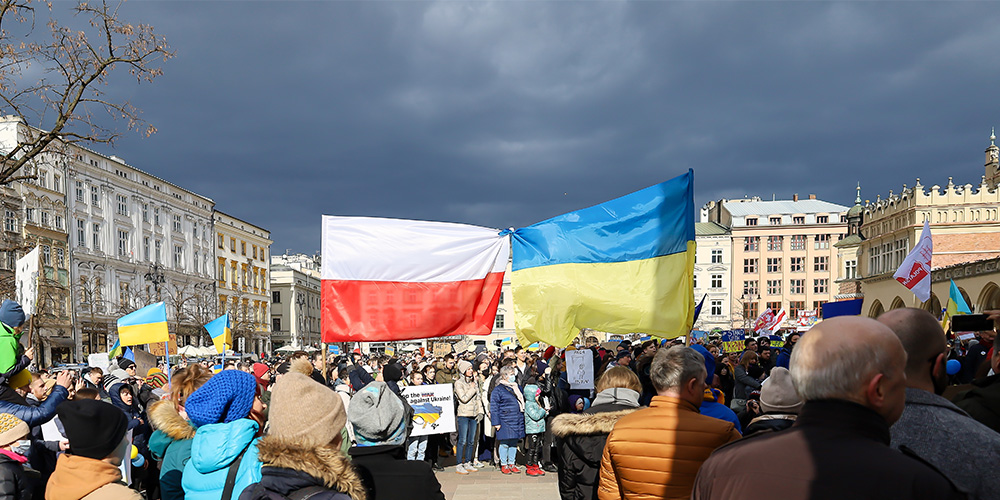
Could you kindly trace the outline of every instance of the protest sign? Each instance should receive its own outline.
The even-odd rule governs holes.
[[[110,363],[108,353],[96,353],[88,355],[88,366],[93,367],[101,368],[102,372],[106,374],[110,372],[108,370]]]
[[[470,351],[473,347],[473,342],[472,338],[467,337],[453,345],[456,353],[460,353]]]
[[[436,357],[442,357],[448,354],[452,353],[452,344],[445,342],[435,342],[433,350],[433,355]]]
[[[340,353],[340,347],[337,345],[330,345],[329,348],[329,353],[335,355],[339,355]]]
[[[721,336],[723,350],[727,353],[744,351],[745,345],[745,330],[741,329],[724,331]]]
[[[148,344],[149,352],[155,356],[164,356],[166,346],[162,343],[151,343],[153,344]],[[171,355],[177,355],[178,353],[176,334],[169,334],[169,347]]]
[[[133,350],[133,351],[137,377],[141,378],[145,377],[149,369],[157,367],[157,358],[152,354],[137,348]]]
[[[413,409],[413,428],[411,436],[422,436],[455,432],[456,428],[456,422],[455,409],[453,401],[453,386],[449,384],[437,384],[433,385],[409,386],[401,388],[401,394],[407,401]]]
[[[15,297],[17,302],[21,305],[24,313],[29,316],[35,314],[35,307],[37,300],[38,292],[37,294],[39,274],[39,247],[36,246],[32,251],[16,261],[15,281],[16,291]]]
[[[566,351],[566,372],[571,389],[594,389],[594,376],[593,355],[590,350],[573,350],[571,351]]]

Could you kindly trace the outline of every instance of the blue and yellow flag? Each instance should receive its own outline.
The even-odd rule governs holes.
[[[950,288],[949,299],[946,307],[943,312],[942,321],[942,327],[946,332],[949,327],[950,321],[954,316],[961,314],[971,314],[971,310],[965,300],[963,296],[954,281],[950,279]]]
[[[110,350],[108,354],[109,356],[109,360],[113,360],[116,357],[122,353],[122,348],[119,340],[116,340]]]
[[[688,334],[692,325],[695,306],[693,294],[693,271],[695,252],[693,170],[662,183],[595,206],[562,215],[512,232],[512,283],[516,330],[522,343],[538,341],[561,347],[569,345],[583,327],[620,335],[640,331],[667,339]]]
[[[205,328],[209,334],[218,353],[223,354],[227,349],[232,347],[232,341],[231,324],[227,313],[205,325]]]
[[[159,302],[142,308],[118,319],[117,324],[119,338],[118,342],[122,346],[129,346],[162,342],[167,342],[169,338],[165,302]]]

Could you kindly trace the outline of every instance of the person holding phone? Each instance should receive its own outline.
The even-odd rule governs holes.
[[[973,388],[958,394],[953,401],[958,407],[968,413],[971,417],[995,431],[1000,433],[1000,356],[997,349],[993,348],[989,352],[989,359],[993,374],[972,381]],[[994,324],[994,330],[989,332],[995,337],[995,323],[1000,320],[1000,310],[991,310],[983,312]]]

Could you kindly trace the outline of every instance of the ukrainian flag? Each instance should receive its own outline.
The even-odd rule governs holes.
[[[121,348],[120,340],[116,340],[110,350],[108,354],[109,360],[113,360],[116,357],[122,353],[122,346]]]
[[[169,338],[165,302],[159,302],[142,308],[118,319],[117,324],[119,338],[118,343],[122,346],[129,346],[162,342],[167,342]]]
[[[950,326],[951,318],[960,314],[971,314],[971,310],[954,281],[950,279],[950,287],[949,300],[942,316],[942,329],[947,331]]]
[[[667,339],[689,334],[694,316],[693,277],[695,250],[693,170],[685,174],[662,183],[595,206],[566,214],[514,231],[512,237],[512,286],[516,328],[521,341],[540,341],[560,347],[568,346],[583,327],[618,334],[643,332]]]
[[[232,341],[231,324],[227,313],[205,325],[205,328],[208,332],[218,353],[223,354],[227,349],[232,347]]]

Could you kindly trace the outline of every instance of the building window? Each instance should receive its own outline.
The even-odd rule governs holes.
[[[711,300],[710,305],[711,308],[709,313],[713,316],[721,316],[723,308],[722,305],[722,300]]]
[[[254,245],[252,247],[252,257],[255,259],[257,259],[257,247],[258,246]]]
[[[744,251],[759,251],[760,245],[760,236],[752,236],[745,239],[744,247]]]
[[[162,241],[157,239],[154,243],[154,255],[156,264],[162,262],[161,258],[162,252]]]
[[[790,243],[790,250],[806,250],[806,235],[792,235]]]
[[[497,313],[495,319],[495,328],[501,329],[504,328],[504,316],[505,315]]]
[[[154,209],[154,224],[155,226],[159,226],[161,225],[160,214],[160,210],[157,206]]]
[[[183,246],[175,246],[174,249],[173,260],[175,268],[182,268],[183,264]]]
[[[4,226],[6,231],[10,232],[14,232],[18,231],[17,216],[15,212],[11,210],[5,210],[5,217]]]
[[[35,219],[35,208],[26,208],[25,211],[25,215],[26,221],[34,223]]]
[[[759,259],[755,258],[753,259],[744,259],[744,273],[750,274],[753,273],[758,273]]]
[[[765,307],[771,309],[776,315],[782,308],[782,302],[778,301],[780,302],[767,302]]]
[[[128,204],[128,199],[126,195],[122,195],[118,194],[120,195],[116,195],[117,203],[117,213],[121,215],[127,216],[129,215]]]
[[[195,251],[193,255],[193,267],[192,271],[195,273],[199,273],[199,263],[200,255],[198,251]]]
[[[781,225],[782,218],[780,216],[778,217],[770,217],[769,220],[769,224],[772,225]]]
[[[723,287],[723,274],[711,274],[711,288],[717,289]]]
[[[816,235],[815,242],[815,249],[828,249],[830,244],[830,234],[822,234]]]
[[[241,241],[241,254],[244,256],[246,256],[246,243],[245,241]]]
[[[128,231],[118,230],[118,256],[126,256],[130,255],[129,240],[129,235]]]
[[[748,280],[743,282],[743,297],[750,297],[755,296],[759,294],[759,284],[758,280]]]
[[[65,250],[62,248],[56,248],[56,254],[55,263],[56,267],[63,268],[65,267]]]
[[[829,257],[825,256],[820,256],[818,257],[814,257],[814,271],[828,271],[828,261]]]
[[[83,220],[77,220],[77,245],[85,248],[86,237],[85,239],[86,222]]]
[[[236,250],[236,242],[235,238],[230,237],[230,251],[235,252]]]
[[[219,249],[224,249],[224,237],[221,233],[217,233],[218,245],[217,245]]]
[[[192,224],[193,237],[196,238],[198,238],[198,224]]]
[[[800,225],[805,224],[805,217],[803,216],[794,216],[793,219],[793,224]]]
[[[275,317],[273,318],[272,319],[272,331],[276,332],[281,331],[281,318],[279,317]]]
[[[85,197],[83,183],[82,181],[76,181],[75,186],[76,201],[81,203],[85,203]]]
[[[758,312],[759,306],[757,302],[747,302],[743,304],[743,313],[744,319],[748,322],[754,320],[758,317]]]
[[[818,315],[821,311],[822,307],[827,301],[814,301],[813,304],[813,308],[817,313]]]
[[[51,247],[47,245],[41,245],[40,249],[41,253],[41,257],[43,265],[51,265],[51,257],[50,250],[51,252]]]
[[[845,279],[853,279],[857,278],[857,260],[849,260],[845,262],[845,276],[844,274]]]
[[[805,310],[805,301],[789,301],[789,308],[788,317],[794,319],[798,317],[798,312]]]
[[[64,221],[62,216],[60,215],[55,215],[54,219],[55,223],[55,228],[61,230],[63,229],[63,223]]]
[[[814,293],[819,294],[824,294],[828,293],[828,285],[829,279],[814,279]]]
[[[61,192],[62,179],[60,175],[54,173],[53,178],[53,190]]]
[[[100,199],[99,188],[96,186],[91,186],[91,195],[92,205],[96,208],[100,208]]]
[[[148,262],[150,259],[150,238],[146,235],[143,240],[143,260]]]
[[[747,219],[746,217],[746,225],[749,226],[757,226],[758,224],[758,219],[755,217],[751,217],[753,218],[748,217]]]
[[[768,251],[782,251],[782,236],[768,236],[767,243],[767,247]]]
[[[92,236],[93,242],[92,240],[94,250],[100,250],[100,229],[101,227],[99,223],[94,223],[92,226]]]
[[[281,292],[279,291],[272,291],[272,303],[276,304],[280,304],[281,302]]]
[[[781,258],[767,258],[767,273],[776,273],[781,272]]]
[[[148,203],[142,203],[142,220],[145,224],[149,222],[149,207]]]
[[[178,231],[178,232],[182,231],[182,220],[181,215],[177,214],[176,214],[174,215],[173,216],[173,222],[172,227],[174,231]]]
[[[51,224],[49,224],[50,220],[49,214],[46,210],[41,210],[40,213],[40,222],[43,227],[47,227]]]
[[[805,257],[790,257],[790,272],[804,272],[804,263]]]
[[[695,274],[693,276],[693,287],[694,289],[698,289],[698,276],[699,275]]]
[[[794,294],[804,294],[805,280],[801,279],[791,279],[790,282],[789,293]]]
[[[722,249],[712,249],[711,254],[711,264],[722,264]]]
[[[767,295],[781,295],[781,280],[767,280]]]
[[[218,274],[217,278],[221,286],[224,286],[226,281],[226,259],[220,257],[218,260],[218,264],[217,268],[218,270]]]
[[[816,217],[818,225],[819,224],[825,224],[829,223],[829,216],[823,215],[825,216],[818,216]]]

